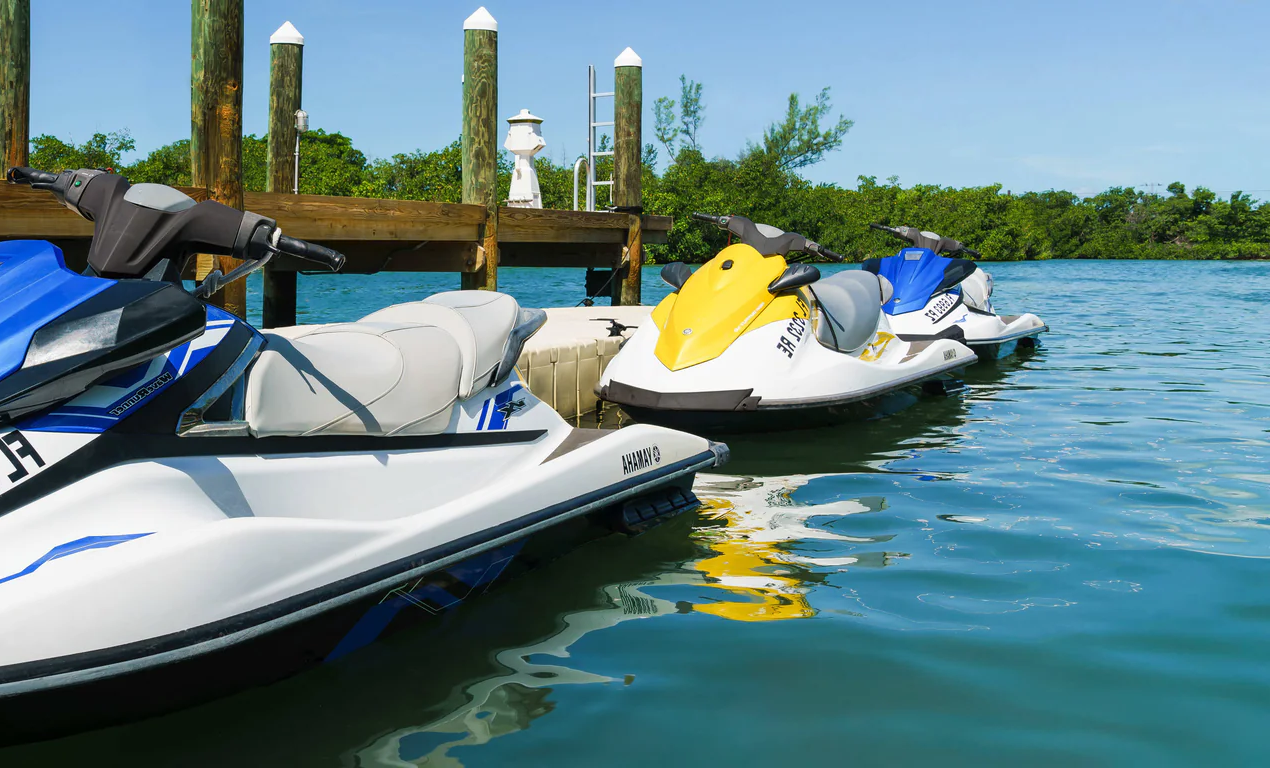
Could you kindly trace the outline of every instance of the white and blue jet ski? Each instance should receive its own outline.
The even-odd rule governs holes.
[[[993,278],[974,262],[957,256],[961,254],[976,257],[981,255],[955,240],[907,226],[893,227],[871,223],[871,228],[886,232],[911,244],[892,256],[867,259],[862,268],[885,279],[893,286],[893,294],[882,308],[889,318],[892,330],[903,340],[920,341],[948,338],[963,342],[975,352],[979,360],[995,360],[1013,353],[1019,348],[1034,348],[1038,343],[1037,337],[1049,327],[1035,314],[997,315],[991,301]]]
[[[682,432],[646,425],[605,432],[572,428],[528,391],[513,368],[521,347],[546,318],[503,294],[477,291],[444,293],[379,310],[357,322],[259,331],[204,299],[280,254],[339,269],[343,255],[281,234],[274,221],[212,202],[197,203],[177,190],[88,169],[54,174],[15,167],[6,178],[46,190],[96,225],[85,274],[70,271],[57,247],[43,241],[0,241],[0,744],[28,741],[142,717],[270,681],[355,651],[410,620],[431,616],[587,539],[617,530],[632,533],[694,506],[693,473],[725,461],[726,447]],[[181,269],[193,253],[232,255],[244,264],[227,275],[214,273],[193,295],[182,287]]]

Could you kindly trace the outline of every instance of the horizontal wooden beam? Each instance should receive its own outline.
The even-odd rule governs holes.
[[[485,210],[482,206],[419,201],[249,192],[244,195],[244,207],[248,210],[277,221],[285,234],[302,239],[328,244],[334,241],[383,241],[408,240],[477,241],[479,228],[484,220]]]
[[[379,272],[477,272],[484,262],[483,249],[475,242],[446,242],[431,241],[415,244],[404,242],[338,241],[327,240],[322,243],[344,254],[347,260],[341,273],[360,274],[373,274]],[[287,256],[279,255],[270,263],[275,271],[323,272],[321,267]]]
[[[480,267],[478,232],[486,211],[482,206],[424,202],[250,192],[245,195],[245,208],[277,221],[286,234],[332,247],[349,256],[349,272],[400,271],[474,271]],[[626,242],[629,219],[626,214],[515,208],[501,208],[500,245],[508,257],[502,262],[510,266],[611,266]],[[0,183],[0,239],[29,238],[51,240],[64,250],[68,263],[82,269],[93,225],[58,203],[50,193],[23,186]],[[644,242],[665,243],[670,217],[644,216]],[[206,189],[188,187],[179,189],[196,200],[208,199]],[[279,258],[277,268],[308,270],[303,266]]]
[[[621,262],[623,245],[614,243],[500,243],[500,267],[583,267],[612,268]]]
[[[499,210],[499,243],[527,242],[550,243],[616,243],[625,244],[629,222],[628,214],[603,212],[569,211],[504,207]],[[671,217],[657,216],[643,216],[646,235],[645,242],[664,243],[672,221]]]

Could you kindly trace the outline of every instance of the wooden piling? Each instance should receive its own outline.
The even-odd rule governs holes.
[[[302,106],[302,69],[304,38],[288,21],[271,36],[267,192],[290,193],[295,187],[295,153],[297,133],[295,114]],[[263,275],[262,327],[269,328],[296,325],[297,277],[295,272],[276,269],[277,264],[266,265]]]
[[[242,159],[243,7],[243,0],[192,0],[192,84],[191,95],[192,117],[191,144],[192,179],[194,187],[207,187],[210,198],[235,208],[243,209]],[[211,300],[240,317],[246,317],[246,287],[244,281],[238,281],[227,286]],[[226,274],[240,262],[229,257],[218,257],[213,261]],[[212,267],[213,257],[199,256],[198,277],[204,276]]]
[[[462,147],[462,202],[483,205],[487,212],[481,240],[484,253],[484,266],[476,272],[462,274],[461,283],[463,289],[497,290],[499,212],[497,178],[498,145],[497,140],[497,22],[483,6],[464,22],[464,57]]]
[[[639,214],[642,204],[642,60],[629,46],[615,59],[615,92],[613,197],[614,205],[621,209],[631,209],[625,255],[627,264],[622,276],[616,304],[639,305],[641,300],[641,269],[643,260],[641,218]]]
[[[30,0],[0,0],[0,159],[3,163],[0,173],[12,166],[27,166],[29,161],[30,28]]]

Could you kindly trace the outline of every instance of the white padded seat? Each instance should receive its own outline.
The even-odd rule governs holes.
[[[521,313],[519,305],[512,296],[490,291],[451,291],[433,295],[422,301],[394,305],[365,316],[361,322],[383,322],[433,325],[446,329],[454,336],[463,358],[459,389],[459,399],[465,399],[489,385],[495,372],[507,354],[508,345]]]
[[[378,436],[435,434],[445,431],[458,395],[463,356],[453,334],[444,327],[409,323],[365,322],[291,328],[282,333],[264,332],[266,342],[248,377],[244,415],[253,436],[373,435]]]

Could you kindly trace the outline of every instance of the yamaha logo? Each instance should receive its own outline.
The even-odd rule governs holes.
[[[622,455],[623,476],[648,469],[660,463],[661,455],[659,447],[655,445]]]
[[[693,331],[692,330],[691,328],[687,328],[682,331],[683,335],[688,336],[686,335],[691,335]]]

